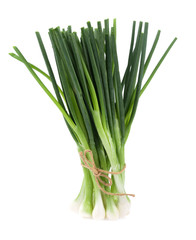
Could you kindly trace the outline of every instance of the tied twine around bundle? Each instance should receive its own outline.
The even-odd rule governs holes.
[[[102,192],[108,195],[117,196],[130,196],[135,197],[135,194],[119,193],[112,193],[107,191],[101,187],[100,182],[105,186],[106,186],[110,187],[112,184],[112,179],[108,176],[104,174],[111,174],[116,175],[120,174],[125,170],[126,166],[125,164],[123,168],[123,169],[117,172],[112,172],[101,169],[96,167],[94,160],[93,154],[91,150],[86,149],[84,152],[79,152],[79,154],[84,164],[80,164],[84,167],[90,170],[93,174],[95,178],[97,185]],[[101,179],[100,177],[102,177],[106,178],[109,182],[109,183],[106,182]],[[87,153],[91,154],[90,155],[90,160],[87,159]]]

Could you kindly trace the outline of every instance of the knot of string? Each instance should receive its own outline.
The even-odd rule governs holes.
[[[115,175],[120,174],[125,170],[126,166],[125,164],[123,168],[123,169],[117,172],[112,172],[101,169],[96,167],[92,151],[87,149],[83,152],[79,152],[79,154],[82,160],[83,164],[80,164],[84,167],[90,170],[93,174],[95,178],[97,185],[102,192],[108,195],[119,196],[130,196],[135,197],[135,195],[134,194],[120,193],[114,193],[106,191],[105,189],[101,187],[100,183],[101,183],[105,186],[106,186],[110,187],[112,184],[112,179],[108,176],[105,174],[110,174]],[[102,177],[107,178],[108,182],[103,181],[101,178]],[[87,155],[88,152],[91,160],[88,160]]]

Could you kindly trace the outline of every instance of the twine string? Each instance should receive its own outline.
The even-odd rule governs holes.
[[[80,164],[84,167],[90,170],[93,174],[95,178],[97,185],[102,192],[108,195],[117,196],[130,196],[135,197],[135,194],[119,193],[112,193],[107,191],[101,187],[100,183],[101,183],[105,186],[109,186],[108,187],[112,186],[112,179],[108,176],[106,174],[116,175],[120,174],[125,171],[126,165],[124,165],[123,169],[117,172],[113,172],[101,169],[96,167],[92,151],[88,149],[87,149],[83,152],[79,152],[79,154],[82,160],[83,164]],[[106,182],[101,179],[101,177],[103,177],[107,179],[109,183]],[[87,159],[87,154],[88,152],[90,156],[90,160]]]

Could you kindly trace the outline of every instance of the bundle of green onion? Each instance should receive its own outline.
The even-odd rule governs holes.
[[[65,121],[70,132],[77,145],[79,152],[89,149],[92,151],[96,167],[104,170],[118,172],[125,166],[124,150],[125,146],[137,108],[139,99],[175,42],[176,37],[171,43],[150,75],[144,85],[142,82],[150,62],[160,36],[160,31],[158,31],[150,51],[147,56],[146,52],[148,29],[148,23],[144,23],[140,22],[136,33],[136,22],[133,21],[131,42],[130,47],[127,66],[124,74],[121,80],[120,74],[116,43],[116,21],[114,20],[112,28],[109,27],[109,20],[104,20],[104,28],[99,21],[96,28],[92,27],[90,22],[87,23],[87,28],[82,28],[80,37],[73,31],[70,26],[66,30],[58,28],[48,30],[51,42],[57,67],[61,87],[58,85],[40,35],[37,31],[36,34],[39,44],[48,72],[47,74],[37,67],[27,61],[17,47],[13,47],[17,54],[10,53],[11,56],[25,64],[27,68],[45,92],[51,99],[62,113]],[[115,219],[128,214],[130,206],[130,199],[126,196],[113,196],[103,193],[98,186],[92,171],[83,166],[84,177],[80,192],[73,204],[73,208],[79,211],[80,214],[85,217],[92,217],[96,219]],[[113,182],[112,186],[105,186],[101,184],[102,188],[109,193],[125,193],[124,185],[125,179],[124,171],[123,173],[111,176]],[[40,73],[52,83],[56,96],[53,95],[44,84],[36,72]],[[101,180],[107,182],[106,177]]]

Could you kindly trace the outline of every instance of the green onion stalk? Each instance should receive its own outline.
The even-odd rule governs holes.
[[[41,87],[61,112],[70,133],[77,146],[77,152],[84,152],[87,148],[92,151],[96,167],[108,171],[119,172],[125,165],[125,146],[136,112],[139,100],[161,64],[177,39],[175,38],[171,43],[143,85],[143,80],[159,39],[160,35],[160,31],[157,32],[155,39],[148,54],[146,54],[148,30],[148,23],[139,22],[136,30],[136,21],[133,22],[130,47],[128,57],[128,62],[124,74],[121,79],[120,74],[116,40],[116,19],[110,28],[109,21],[107,18],[104,23],[98,22],[94,29],[89,21],[86,27],[81,28],[81,33],[79,37],[69,25],[67,29],[53,28],[49,29],[49,36],[51,43],[58,72],[58,82],[51,65],[43,42],[40,33],[36,31],[36,35],[48,73],[46,73],[26,59],[17,47],[14,47],[15,53],[10,53],[11,56],[24,64]],[[95,219],[117,219],[128,214],[130,207],[130,200],[128,196],[112,196],[104,193],[100,190],[93,174],[89,169],[83,167],[84,176],[80,192],[71,207],[84,217],[91,217]],[[107,192],[112,193],[125,193],[125,175],[124,172],[118,175],[112,175],[113,186],[106,186],[100,183],[101,187]],[[51,83],[55,93],[55,97],[50,91],[40,78],[48,79]],[[103,177],[103,181],[107,183],[107,179]]]

